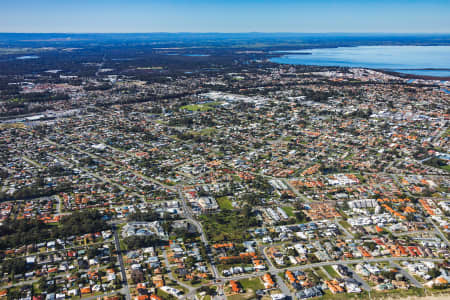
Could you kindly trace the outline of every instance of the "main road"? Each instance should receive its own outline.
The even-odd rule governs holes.
[[[122,282],[124,287],[123,287],[125,294],[127,300],[131,300],[130,290],[129,288],[125,267],[123,261],[122,253],[120,245],[119,237],[117,229],[115,224],[113,224],[112,227],[114,234],[115,243],[117,254],[122,276]]]
[[[200,234],[201,240],[207,249],[207,258],[210,263],[214,278],[217,279],[221,276],[217,269],[211,252],[209,246],[209,242],[206,235],[204,231],[201,223],[197,221],[193,213],[191,208],[187,204],[184,195],[180,187],[177,188],[177,189],[181,203],[184,213],[185,218],[187,219],[189,223],[193,224],[197,229]],[[223,291],[223,286],[220,284],[218,284],[218,294],[213,298],[216,300],[225,300],[226,298]]]

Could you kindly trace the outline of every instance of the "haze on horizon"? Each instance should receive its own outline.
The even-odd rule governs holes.
[[[130,0],[126,1],[114,0],[64,0],[19,0],[15,1],[3,1],[0,12],[0,32],[53,33],[114,33],[185,32],[309,32],[313,33],[334,32],[369,33],[450,33],[450,0],[397,0],[359,0],[317,0],[313,1],[291,0],[270,1],[266,0],[166,0],[162,1],[144,0]]]

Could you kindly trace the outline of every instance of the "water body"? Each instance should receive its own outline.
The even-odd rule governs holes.
[[[446,77],[450,77],[450,46],[361,46],[357,47],[348,47],[317,49],[281,52],[286,54],[280,57],[272,58],[271,61],[277,63],[327,66],[358,67],[389,70],[408,74]]]
[[[28,56],[24,56],[16,57],[17,60],[22,60],[37,59],[41,57],[34,55],[26,55]]]
[[[132,61],[136,59],[137,58],[113,58],[112,61]]]
[[[195,57],[207,57],[211,55],[207,54],[184,54],[184,56]]]

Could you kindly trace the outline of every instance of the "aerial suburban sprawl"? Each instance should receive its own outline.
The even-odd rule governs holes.
[[[17,44],[0,52],[0,299],[52,300],[57,299],[199,299],[377,299],[393,297],[450,295],[450,157],[449,146],[450,80],[370,69],[277,64],[269,61],[282,48],[171,45],[158,43],[154,46],[108,46],[109,40],[100,45],[77,42],[67,44],[57,41],[51,46]]]

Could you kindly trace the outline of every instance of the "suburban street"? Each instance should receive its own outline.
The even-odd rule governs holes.
[[[127,300],[131,300],[130,290],[129,287],[128,280],[126,274],[125,265],[124,265],[122,253],[120,243],[118,232],[115,225],[113,225],[113,230],[115,242],[116,249],[118,258],[118,262],[120,267],[122,279],[122,284],[124,285],[123,290],[124,288],[126,298]]]

